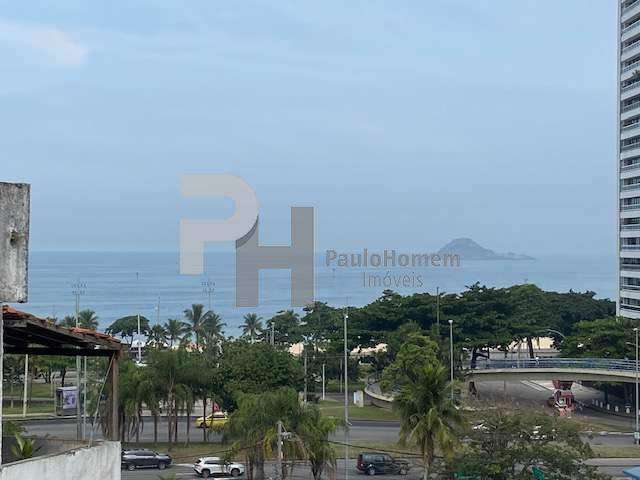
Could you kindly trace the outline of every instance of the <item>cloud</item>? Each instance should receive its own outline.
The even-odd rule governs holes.
[[[5,44],[14,48],[26,48],[43,54],[56,64],[68,66],[75,66],[83,64],[88,57],[89,49],[85,46],[75,41],[65,32],[57,28],[39,25],[25,24],[0,19],[0,45]]]

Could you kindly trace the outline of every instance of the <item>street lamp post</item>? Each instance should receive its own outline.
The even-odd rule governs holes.
[[[140,336],[141,338],[141,318],[140,313],[138,308],[137,317],[137,343],[138,341],[137,350],[137,360],[138,364],[141,364],[142,360],[141,341]],[[138,288],[139,284],[139,279],[140,275],[139,272],[136,272],[136,285]]]
[[[640,401],[639,394],[639,354],[638,333],[639,329],[637,327],[633,329],[635,333],[635,347],[636,351],[635,368],[635,425],[634,440],[637,444],[640,439],[640,432],[639,401]]]
[[[81,412],[80,394],[81,390],[81,357],[77,354],[76,359],[76,417],[77,441],[84,440],[86,426],[86,418],[83,412]],[[75,319],[76,329],[80,326],[79,314],[80,310],[80,296],[85,295],[86,283],[78,281],[73,286],[73,290],[72,292],[75,297],[75,308],[76,312]]]
[[[345,480],[348,480],[349,476],[349,414],[348,410],[349,405],[348,390],[348,353],[347,336],[348,306],[344,314],[344,417],[345,423],[344,427],[345,431]]]
[[[439,337],[440,335],[440,294],[439,287],[436,287],[436,313],[437,333]]]
[[[449,319],[448,321],[450,328],[450,368],[451,390],[451,398],[453,402],[453,391],[454,371],[453,340],[453,319]]]

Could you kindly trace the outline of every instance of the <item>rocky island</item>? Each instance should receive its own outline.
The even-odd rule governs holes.
[[[483,247],[470,238],[458,238],[449,242],[438,251],[438,254],[446,254],[459,255],[461,259],[466,260],[534,260],[534,258],[527,255],[514,253],[510,252],[506,253],[498,253]]]

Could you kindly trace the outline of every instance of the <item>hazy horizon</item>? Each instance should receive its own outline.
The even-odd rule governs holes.
[[[32,184],[31,248],[35,251],[177,251],[180,218],[222,218],[232,213],[231,201],[187,200],[179,196],[181,174],[232,172],[253,185],[260,203],[261,239],[264,244],[289,243],[290,206],[316,207],[317,250],[391,249],[417,251],[437,249],[455,237],[469,237],[492,251],[533,255],[614,255],[616,243],[616,6],[615,2],[438,0],[397,4],[378,2],[205,2],[152,1],[88,4],[75,0],[33,5],[0,0],[0,51],[4,58],[0,91],[0,143],[4,156],[2,181],[24,181]]]

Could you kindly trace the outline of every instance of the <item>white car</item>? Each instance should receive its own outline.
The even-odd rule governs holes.
[[[193,468],[196,473],[204,478],[207,478],[215,476],[230,477],[237,477],[244,474],[244,465],[239,463],[229,463],[218,457],[203,457],[198,459]]]

